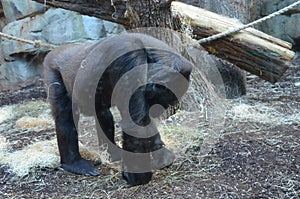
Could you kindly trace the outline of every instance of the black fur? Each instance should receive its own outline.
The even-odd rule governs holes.
[[[123,129],[123,149],[130,152],[139,153],[148,153],[159,149],[163,149],[154,162],[159,163],[163,162],[165,166],[171,165],[175,155],[170,151],[164,148],[164,144],[155,126],[152,126],[150,131],[155,133],[149,136],[145,135],[146,138],[139,138],[132,136],[136,131],[126,129],[126,124],[125,112],[129,108],[130,116],[133,122],[140,126],[146,126],[151,123],[151,118],[149,114],[150,107],[155,104],[159,104],[165,108],[178,102],[177,98],[167,87],[171,84],[178,83],[177,76],[179,74],[188,80],[192,69],[191,64],[164,43],[149,36],[138,34],[123,34],[95,44],[74,44],[58,48],[49,53],[46,58],[44,63],[45,71],[45,81],[49,88],[49,99],[51,104],[53,116],[55,120],[58,144],[61,158],[61,164],[64,169],[71,172],[84,175],[99,175],[100,173],[97,169],[93,168],[89,162],[80,156],[78,148],[78,136],[75,126],[78,122],[78,115],[81,108],[81,101],[72,100],[71,96],[76,75],[83,61],[96,59],[98,55],[102,53],[102,58],[107,60],[111,56],[119,56],[108,66],[97,65],[97,67],[107,67],[97,83],[95,98],[96,117],[105,135],[103,138],[104,142],[110,142],[115,143],[114,138],[114,122],[113,117],[110,111],[110,107],[116,105],[120,111],[122,118],[125,122]],[[127,94],[126,89],[121,91],[118,96],[120,101],[116,104],[112,104],[112,93],[119,79],[128,71],[147,63],[148,68],[147,74],[149,83],[137,89],[130,99],[129,107],[122,106],[122,97]],[[123,172],[123,177],[132,185],[147,184],[151,179],[151,162],[150,157],[145,156],[145,160],[149,166],[149,172],[137,173]],[[118,160],[122,154],[118,153],[112,149],[108,149],[111,153],[112,159]],[[123,156],[123,168],[132,163]],[[183,95],[187,88],[187,85],[177,85],[182,88],[180,95]],[[133,45],[140,47],[123,54],[122,51],[127,51]],[[88,85],[90,78],[87,72],[86,80],[82,83]],[[160,79],[162,84],[151,83],[155,79]],[[99,125],[96,129],[100,130]]]

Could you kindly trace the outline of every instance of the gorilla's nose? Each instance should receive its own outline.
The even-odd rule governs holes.
[[[186,79],[189,79],[189,77],[192,71],[192,65],[191,64],[187,64],[188,65],[184,65],[186,66],[181,68],[183,69],[180,70],[180,72]]]

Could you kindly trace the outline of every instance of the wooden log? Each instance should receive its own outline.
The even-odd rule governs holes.
[[[160,10],[159,16],[166,17],[168,11],[173,0],[161,0],[157,1],[149,0],[140,0],[136,1],[132,0],[54,0],[33,0],[33,1],[53,7],[66,9],[77,12],[81,14],[92,16],[102,19],[117,23],[123,25],[128,29],[137,27],[137,25],[143,25],[147,27],[155,25],[154,21],[149,21],[157,17],[158,13],[157,11]],[[156,24],[164,26],[165,24],[161,22],[158,18]],[[142,22],[133,22],[137,19]],[[145,21],[150,22],[147,25]]]
[[[50,0],[32,0],[39,3],[48,5],[52,7],[61,8],[77,12],[84,15],[94,16],[95,17],[113,22],[124,25],[125,27],[129,27],[130,21],[126,15],[127,6],[125,0],[112,0],[114,1],[108,0],[54,0],[56,1]]]
[[[291,49],[292,48],[292,44],[273,37],[253,28],[249,28],[230,36],[203,44],[201,45],[209,52],[219,57],[227,60],[241,68],[266,80],[273,83],[277,82],[289,67],[291,61],[295,54]],[[242,23],[236,20],[196,7],[179,2],[172,2],[172,11],[180,20],[185,25],[191,26],[192,32],[196,39],[204,38],[218,33],[227,31],[242,25]]]

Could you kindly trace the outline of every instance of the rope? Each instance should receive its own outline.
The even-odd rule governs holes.
[[[255,21],[237,28],[221,33],[205,38],[199,40],[198,43],[200,44],[205,43],[231,35],[240,31],[258,24],[268,20],[272,18],[280,15],[290,10],[299,5],[300,5],[300,0],[296,2],[274,13]],[[34,46],[36,48],[41,48],[41,47],[53,49],[57,46],[49,44],[42,43],[42,41],[41,40],[37,40],[33,41],[20,38],[10,35],[0,32],[0,36],[8,39],[13,40],[24,43],[30,44]],[[111,0],[112,5],[114,5],[113,0]]]
[[[290,10],[299,5],[300,5],[300,1],[298,1],[294,3],[274,13],[260,19],[252,22],[250,23],[237,28],[235,28],[231,30],[214,35],[209,37],[198,40],[198,43],[201,44],[205,43],[231,35],[240,31],[258,24],[268,20],[272,18],[280,15]]]
[[[0,32],[0,36],[7,39],[12,40],[14,40],[18,42],[26,43],[32,45],[36,48],[40,48],[45,47],[43,48],[48,48],[52,49],[56,47],[55,45],[48,44],[42,43],[42,41],[41,40],[37,40],[33,41],[20,38],[10,35]]]

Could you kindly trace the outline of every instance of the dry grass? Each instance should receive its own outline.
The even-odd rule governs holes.
[[[0,124],[8,120],[12,119],[13,115],[13,108],[10,106],[7,106],[0,108]]]
[[[4,155],[6,152],[8,148],[8,143],[5,137],[0,136],[0,162],[1,162],[3,161]]]
[[[50,128],[54,125],[52,118],[47,117],[43,117],[35,118],[37,117],[24,116],[16,121],[16,123],[15,128],[24,129],[39,131],[40,130],[46,130]]]
[[[231,107],[231,108],[227,113],[227,117],[237,121],[240,122],[256,122],[266,124],[270,124],[275,125],[273,124],[282,125],[288,125],[292,123],[299,123],[300,121],[300,109],[292,107],[291,107],[289,113],[288,111],[284,112],[278,110],[277,108],[281,106],[283,107],[286,103],[279,103],[278,102],[276,106],[267,106],[269,105],[262,103],[258,103],[253,105],[245,104],[247,103],[236,102],[232,102]]]
[[[46,141],[38,142],[25,148],[21,150],[10,153],[6,153],[2,154],[3,160],[2,158],[1,164],[8,165],[9,169],[16,174],[21,177],[23,177],[29,174],[30,170],[34,168],[43,168],[47,167],[54,168],[58,166],[59,164],[59,157],[56,143],[56,139],[51,141]]]
[[[20,150],[15,151],[13,152],[9,152],[9,144],[5,138],[0,137],[0,164],[8,165],[10,171],[21,177],[28,175],[31,171],[37,168],[57,168],[59,165],[59,155],[57,143],[56,139],[44,141],[40,141],[33,144]],[[91,150],[85,146],[80,145],[80,152],[83,158],[90,160],[96,163],[105,162],[108,158],[108,153],[105,151],[95,151]]]

